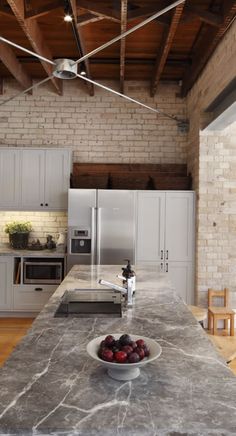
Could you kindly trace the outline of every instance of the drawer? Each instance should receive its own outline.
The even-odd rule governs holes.
[[[13,308],[16,310],[25,310],[23,311],[32,310],[39,311],[42,309],[56,289],[58,285],[19,285],[17,286],[13,286]]]

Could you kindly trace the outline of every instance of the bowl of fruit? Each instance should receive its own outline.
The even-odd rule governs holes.
[[[139,376],[141,367],[153,361],[159,357],[162,351],[161,346],[154,340],[146,337],[126,334],[111,334],[104,337],[105,336],[100,336],[90,341],[87,346],[87,351],[90,356],[107,368],[108,375],[112,378],[118,380],[131,380]]]

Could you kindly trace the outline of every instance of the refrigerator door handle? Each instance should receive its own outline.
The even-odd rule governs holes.
[[[96,244],[95,245],[96,239],[96,209],[97,208],[93,207],[91,209],[91,264],[95,264]]]
[[[97,264],[100,265],[100,259],[101,239],[101,208],[98,207],[97,210],[97,242],[96,246],[97,254]]]

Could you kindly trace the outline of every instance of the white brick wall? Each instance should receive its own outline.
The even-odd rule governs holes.
[[[73,151],[74,161],[85,162],[155,163],[186,163],[187,134],[179,133],[175,122],[103,90],[95,87],[95,97],[90,97],[84,84],[77,80],[64,82],[64,96],[57,96],[51,89],[50,85],[44,86],[34,90],[33,96],[22,96],[0,107],[0,146],[46,146],[71,147]],[[182,118],[185,117],[186,107],[185,101],[178,98],[179,88],[176,84],[160,85],[156,98],[149,97],[149,83],[141,82],[127,82],[125,93],[130,96],[141,101],[146,104]],[[4,81],[4,95],[0,97],[0,101],[19,91],[14,81]],[[112,87],[117,88],[117,83],[106,83]]]
[[[236,256],[236,189],[235,165],[236,159],[236,124],[222,131],[201,131],[201,126],[205,119],[205,110],[230,81],[235,77],[236,57],[236,23],[235,21],[217,48],[208,64],[189,94],[187,100],[188,111],[191,122],[190,126],[188,156],[188,165],[193,175],[198,200],[197,205],[197,228],[196,277],[196,300],[201,304],[206,304],[206,296],[208,287],[214,287],[218,289],[229,287],[231,292],[231,302],[236,308],[236,270],[235,266]]]

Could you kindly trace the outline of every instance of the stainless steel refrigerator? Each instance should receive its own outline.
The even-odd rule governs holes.
[[[135,216],[135,191],[127,190],[107,190],[85,189],[69,189],[68,214],[67,270],[69,271],[74,264],[124,264],[124,259],[129,259],[133,264],[134,260]]]

